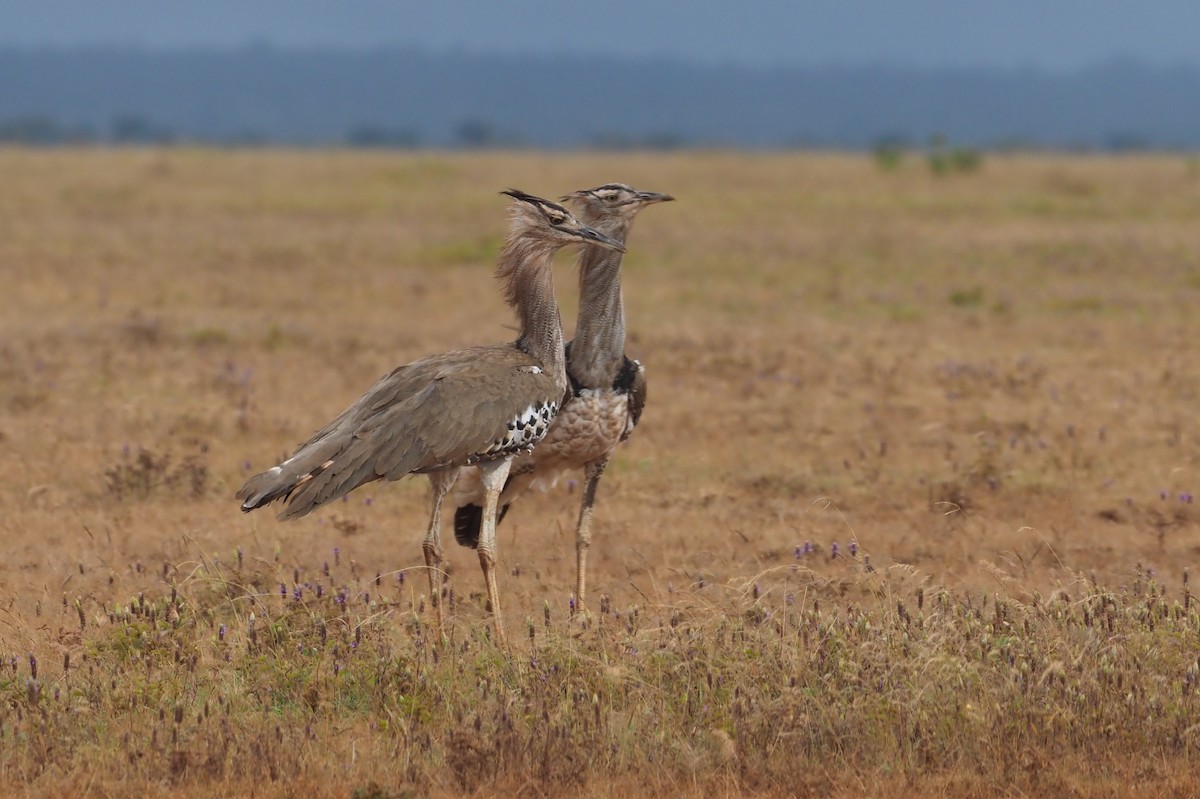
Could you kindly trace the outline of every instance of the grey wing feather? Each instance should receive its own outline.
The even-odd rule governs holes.
[[[408,474],[461,465],[489,450],[508,432],[509,422],[540,401],[557,401],[558,391],[553,380],[536,366],[531,357],[509,346],[485,352],[473,350],[427,359],[396,370],[383,378],[353,405],[309,439],[285,463],[251,479],[238,494],[246,511],[285,497],[289,506],[279,516],[284,519],[299,517],[365,483],[380,479],[396,480]]]

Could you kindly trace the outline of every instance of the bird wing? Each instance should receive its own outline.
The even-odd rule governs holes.
[[[510,345],[478,348],[424,359],[399,368],[384,377],[361,398],[303,445],[284,465],[297,464],[293,472],[303,469],[293,482],[289,504],[281,518],[297,517],[374,479],[394,480],[414,472],[425,472],[505,456],[526,447],[544,435],[561,399],[561,389],[531,356]]]
[[[531,357],[514,349],[511,357],[487,360],[442,370],[414,399],[388,408],[359,433],[363,440],[378,443],[376,470],[381,477],[394,480],[413,471],[420,472],[503,457],[530,446],[545,433],[561,402],[561,388]],[[414,448],[423,455],[416,459],[408,452]]]

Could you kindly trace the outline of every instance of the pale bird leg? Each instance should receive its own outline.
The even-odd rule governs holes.
[[[591,539],[591,528],[592,512],[598,483],[606,467],[608,458],[585,464],[585,484],[576,533],[577,563],[576,611],[582,609],[585,601],[586,581],[586,562]]]
[[[496,517],[499,498],[511,467],[511,458],[480,464],[481,478],[485,493],[479,542],[477,547],[494,621],[497,642],[501,648],[508,650],[508,645],[502,621],[495,570],[496,559],[495,550]]]
[[[423,542],[423,549],[430,586],[430,601],[435,611],[436,626],[439,636],[444,635],[444,620],[441,599],[441,586],[444,574],[442,567],[442,553],[440,541],[440,527],[441,509],[445,495],[453,485],[459,474],[459,467],[429,473],[432,506],[429,526]]]

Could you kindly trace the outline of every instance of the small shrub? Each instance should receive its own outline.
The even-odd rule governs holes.
[[[207,327],[201,327],[191,331],[189,335],[189,339],[194,346],[199,347],[223,346],[230,343],[231,337],[229,333],[221,328]]]
[[[960,147],[952,149],[949,155],[949,160],[952,171],[963,173],[968,173],[977,171],[982,165],[983,157],[981,152],[973,149]]]
[[[873,156],[877,167],[883,172],[891,172],[895,171],[902,165],[905,153],[901,146],[894,144],[881,144],[876,146],[873,152]]]
[[[945,176],[956,173],[961,174],[973,173],[981,168],[983,161],[983,156],[980,151],[965,147],[947,147],[945,138],[941,136],[934,136],[927,157],[927,162],[932,173],[937,176]]]
[[[121,333],[128,343],[135,347],[154,347],[163,343],[164,333],[161,320],[154,316],[146,316],[135,310],[121,325]]]
[[[163,491],[191,498],[200,498],[206,493],[210,476],[208,468],[199,455],[188,455],[172,469],[170,455],[157,455],[144,448],[139,448],[137,454],[131,457],[127,450],[120,462],[104,472],[107,494],[120,502],[132,499],[145,500]]]
[[[975,308],[981,306],[984,300],[984,289],[978,285],[967,289],[958,289],[951,292],[948,296],[949,302],[956,307],[965,308]]]

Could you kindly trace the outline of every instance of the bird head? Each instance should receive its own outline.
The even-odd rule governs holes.
[[[513,208],[514,224],[522,227],[525,234],[562,247],[574,243],[593,244],[623,253],[626,249],[621,242],[581,222],[565,206],[512,188],[500,192],[514,199]]]
[[[609,183],[595,188],[576,191],[561,198],[563,202],[573,202],[579,210],[580,217],[585,223],[597,226],[606,232],[611,232],[629,224],[642,209],[650,205],[675,200],[673,196],[657,192],[641,191],[625,184]]]

